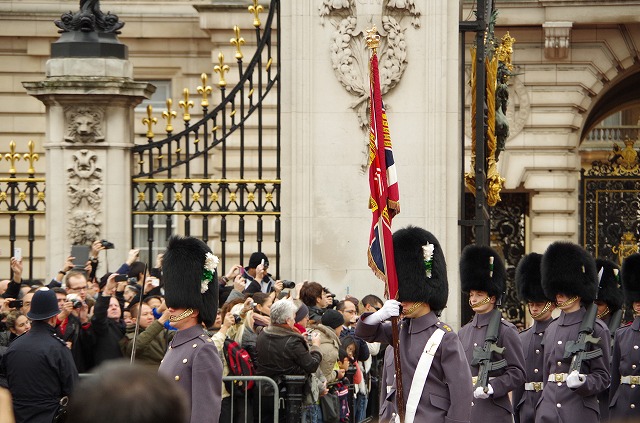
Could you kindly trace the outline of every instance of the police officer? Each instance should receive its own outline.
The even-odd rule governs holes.
[[[546,297],[541,285],[540,267],[542,255],[537,253],[531,253],[522,258],[516,270],[515,284],[520,301],[526,302],[530,314],[534,322],[532,326],[520,332],[519,337],[522,344],[525,360],[526,382],[513,391],[514,416],[516,423],[533,423],[535,419],[535,407],[542,394],[542,390],[544,386],[543,377],[543,356],[542,339],[546,329],[553,319],[551,315],[555,307],[555,302]]]
[[[205,243],[195,237],[171,237],[162,264],[166,304],[170,313],[170,324],[178,329],[159,368],[159,373],[167,376],[182,388],[188,397],[192,423],[218,423],[220,415],[223,366],[217,350],[212,340],[205,332],[203,325],[212,326],[215,320],[218,306],[218,282],[216,271],[218,260]]]
[[[461,291],[469,293],[469,303],[476,313],[471,322],[461,328],[459,335],[474,379],[468,381],[468,385],[476,385],[480,365],[474,365],[474,348],[483,348],[493,315],[501,312],[496,306],[506,287],[506,271],[502,260],[495,250],[487,246],[469,245],[462,252],[460,262]],[[512,390],[525,383],[524,361],[522,345],[518,338],[518,332],[513,324],[501,317],[496,345],[505,349],[502,354],[492,353],[491,362],[506,359],[506,366],[490,372],[486,391],[482,386],[475,387],[471,418],[472,423],[488,422],[499,423],[511,423],[513,419],[513,409],[508,395]]]
[[[555,298],[557,307],[561,310],[560,316],[549,325],[543,337],[544,358],[543,373],[545,384],[536,412],[536,423],[567,422],[594,423],[599,422],[599,408],[596,396],[609,385],[610,379],[609,365],[610,349],[610,336],[607,326],[600,320],[596,318],[593,328],[593,336],[599,338],[597,345],[588,344],[588,350],[602,349],[602,356],[583,361],[580,370],[568,373],[572,357],[565,358],[565,348],[568,342],[577,341],[586,313],[585,305],[592,304],[597,295],[598,283],[595,260],[580,246],[567,242],[555,242],[548,247],[543,256],[541,264],[541,281],[545,295],[550,298]]]
[[[438,319],[438,314],[446,305],[448,294],[448,285],[445,258],[439,242],[432,234],[423,229],[409,226],[394,233],[393,238],[395,261],[398,278],[398,300],[387,300],[382,308],[374,313],[365,313],[356,325],[356,335],[368,342],[382,342],[393,343],[391,323],[385,320],[398,315],[402,305],[402,319],[399,330],[399,345],[396,352],[400,355],[406,415],[404,423],[423,422],[469,422],[472,391],[469,382],[471,376],[460,340],[450,327]],[[396,391],[394,362],[392,351],[389,347],[385,356],[385,365],[386,385],[380,386],[385,399],[380,406],[380,422],[395,421],[395,395]]]
[[[613,353],[611,376],[610,399],[609,403],[610,409],[610,418],[615,419],[640,419],[640,365],[640,254],[635,253],[625,259],[622,268],[622,284],[627,305],[633,310],[634,318],[632,323],[617,330]]]
[[[66,345],[55,333],[56,316],[60,313],[55,293],[47,288],[42,288],[34,293],[27,317],[32,320],[31,330],[13,341],[3,358],[2,366],[6,373],[10,392],[13,397],[13,405],[16,423],[51,423],[62,401],[66,404],[67,396],[71,393],[78,379],[78,373],[71,352]]]

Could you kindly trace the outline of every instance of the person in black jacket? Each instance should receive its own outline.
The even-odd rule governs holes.
[[[94,355],[94,364],[98,365],[107,360],[121,358],[122,353],[118,342],[125,336],[125,327],[122,317],[122,311],[123,305],[122,300],[116,297],[116,288],[117,282],[115,281],[116,273],[109,276],[97,299],[94,308],[94,315],[92,319],[92,326],[95,338]]]
[[[297,306],[290,301],[282,300],[276,302],[270,309],[271,324],[258,334],[256,348],[257,352],[256,369],[257,375],[270,377],[277,382],[281,381],[284,375],[303,375],[308,376],[317,370],[322,360],[322,354],[320,350],[320,339],[317,335],[312,337],[312,346],[308,345],[306,339],[294,328]],[[273,406],[273,401],[268,398],[263,398],[262,423],[270,423],[268,416],[274,412],[268,408]]]
[[[16,423],[50,423],[53,419],[62,398],[71,394],[78,379],[78,374],[70,351],[62,340],[56,336],[54,326],[59,309],[55,293],[47,288],[42,288],[34,294],[31,309],[27,316],[33,321],[32,330],[14,340],[0,363],[0,368],[6,373],[10,391],[13,398],[13,405]]]

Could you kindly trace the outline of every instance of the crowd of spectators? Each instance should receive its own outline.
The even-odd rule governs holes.
[[[371,294],[359,300],[349,295],[341,300],[317,282],[294,283],[271,278],[268,257],[259,251],[251,255],[247,267],[239,264],[219,276],[219,310],[215,324],[207,329],[220,354],[224,367],[223,377],[231,374],[224,355],[225,340],[232,339],[249,354],[257,376],[265,376],[275,380],[281,395],[286,395],[283,377],[289,375],[306,376],[302,422],[348,421],[349,417],[361,422],[368,416],[377,416],[379,390],[378,385],[385,345],[365,342],[355,336],[354,328],[361,313],[378,310],[383,300]],[[22,260],[11,259],[12,279],[0,281],[0,391],[8,386],[2,357],[13,341],[30,330],[29,310],[34,293],[45,286],[55,292],[60,311],[53,321],[55,333],[70,351],[78,373],[96,375],[103,365],[127,358],[155,373],[176,331],[170,324],[167,307],[164,302],[160,254],[153,268],[149,269],[138,259],[139,250],[131,250],[125,261],[116,272],[97,277],[100,251],[105,247],[98,241],[91,246],[90,259],[83,268],[73,264],[74,257],[68,258],[57,275],[46,284],[22,281]],[[223,383],[221,422],[250,421],[271,421],[274,392],[264,383],[250,390],[242,389],[242,384]],[[354,400],[349,407],[344,400],[347,385],[354,385]]]

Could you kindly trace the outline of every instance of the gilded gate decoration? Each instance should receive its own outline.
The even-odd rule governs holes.
[[[27,151],[19,150],[15,141],[10,141],[8,147],[8,153],[4,146],[0,146],[0,161],[5,160],[4,164],[0,163],[0,175],[8,174],[8,177],[0,177],[0,225],[4,228],[8,228],[9,252],[5,253],[7,256],[12,255],[15,247],[19,247],[23,249],[24,272],[31,281],[33,277],[33,267],[34,245],[36,237],[35,223],[37,215],[45,215],[45,179],[36,177],[35,163],[39,160],[39,154],[34,152],[35,147],[33,141],[27,141]],[[18,226],[22,227],[26,221],[27,230],[26,243],[26,249],[22,240],[19,246],[16,242],[18,238],[24,236],[24,229],[18,232]]]
[[[624,258],[638,250],[638,239],[640,239],[640,164],[635,146],[635,141],[627,137],[624,142],[624,148],[614,143],[607,161],[594,161],[589,169],[582,169],[581,186],[581,243],[595,257],[602,257],[621,263]]]
[[[173,233],[196,236],[211,244],[214,251],[221,258],[222,268],[241,262],[246,255],[257,250],[266,252],[271,259],[272,274],[279,268],[280,224],[280,133],[279,120],[280,102],[279,73],[280,53],[278,45],[279,33],[279,0],[272,0],[262,28],[263,7],[255,0],[248,8],[253,22],[256,48],[249,63],[244,61],[243,47],[246,35],[236,26],[229,44],[235,49],[235,66],[220,52],[210,78],[218,83],[209,85],[209,74],[201,74],[201,85],[194,90],[185,88],[179,101],[168,98],[165,109],[157,118],[149,105],[143,122],[147,127],[146,142],[133,148],[134,172],[132,183],[133,216],[146,216],[148,252],[161,240],[156,239],[157,227],[162,227],[165,240]],[[162,123],[163,119],[165,136],[157,140],[153,130]],[[180,114],[184,129],[174,134],[175,122]],[[194,110],[201,112],[202,119],[192,122]]]
[[[518,300],[515,285],[515,270],[520,260],[526,253],[525,224],[525,219],[529,209],[529,193],[503,193],[501,202],[490,209],[490,244],[501,256],[505,264],[507,275],[507,289],[502,301],[501,309],[505,318],[521,328],[525,326],[525,310],[522,303]],[[468,296],[462,294],[462,319],[463,325],[473,317],[473,312],[468,304]],[[475,237],[471,228],[465,228],[464,237],[464,246],[475,243]],[[467,193],[466,208],[465,212],[467,216],[472,215],[474,203],[471,198],[471,194]]]

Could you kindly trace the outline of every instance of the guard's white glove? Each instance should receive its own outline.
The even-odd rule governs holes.
[[[581,386],[585,383],[586,379],[586,375],[582,374],[579,374],[577,370],[574,370],[567,376],[566,383],[569,388],[573,388],[573,389],[577,388]]]
[[[486,393],[482,387],[478,387],[475,389],[473,394],[475,399],[486,399],[490,397],[494,392],[492,387],[489,383],[487,386],[487,391]]]
[[[366,318],[366,322],[371,324],[380,323],[389,319],[389,318],[399,316],[400,312],[401,303],[396,300],[391,299],[386,301],[383,305],[381,309],[375,312]]]

